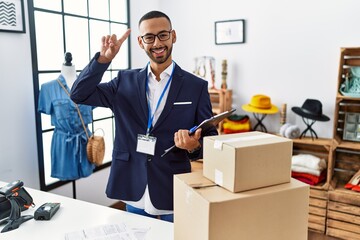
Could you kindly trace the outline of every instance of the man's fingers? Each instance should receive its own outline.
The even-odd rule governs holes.
[[[123,42],[127,39],[130,34],[131,30],[129,28],[122,36],[121,38],[117,39],[117,35],[115,34],[104,36],[101,38],[102,46],[106,47],[107,49],[108,47],[111,48],[113,51],[116,47],[119,48],[120,48]]]
[[[101,39],[102,46],[107,47],[109,46],[110,40],[110,35],[105,35],[107,36],[103,36]]]
[[[117,41],[117,37],[116,34],[113,34],[109,37],[108,42],[110,48],[111,46],[111,48],[115,46]]]
[[[194,135],[194,138],[197,140],[199,140],[201,136],[201,133],[202,129],[200,128],[198,129],[197,129]]]
[[[106,42],[106,36],[103,36],[101,39],[102,46],[104,46]]]
[[[127,30],[122,36],[122,37],[117,40],[117,44],[119,45],[123,45],[121,44],[129,37],[131,30],[132,29],[127,29]]]

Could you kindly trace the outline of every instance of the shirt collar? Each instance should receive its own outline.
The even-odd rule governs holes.
[[[160,75],[160,81],[161,81],[166,77],[170,77],[174,67],[175,67],[175,65],[172,61],[172,65],[171,63]],[[147,68],[148,76],[152,75],[151,76],[155,81],[156,77],[154,73],[153,73],[151,69],[150,64],[148,64]]]
[[[69,86],[68,86],[66,81],[63,75],[61,73],[58,78],[63,85],[69,88]]]

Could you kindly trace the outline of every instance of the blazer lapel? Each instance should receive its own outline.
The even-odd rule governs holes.
[[[146,79],[147,69],[146,67],[139,71],[137,82],[138,84],[138,91],[140,104],[141,106],[142,114],[140,114],[140,118],[143,119],[144,119],[146,125],[147,125],[148,115],[148,107],[146,93]]]
[[[158,119],[153,129],[157,128],[165,119],[166,117],[170,112],[172,108],[178,94],[183,83],[183,77],[181,68],[176,64],[175,63],[175,68],[173,77],[166,102],[166,103],[163,110]]]

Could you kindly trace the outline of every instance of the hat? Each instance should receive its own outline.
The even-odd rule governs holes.
[[[292,111],[301,116],[309,119],[321,121],[329,121],[330,119],[329,117],[325,116],[322,112],[322,104],[319,100],[313,99],[306,99],[301,108],[299,107],[292,107]]]
[[[242,109],[248,112],[262,113],[267,114],[273,114],[278,112],[278,108],[276,106],[271,104],[271,100],[269,96],[258,94],[260,95],[256,95],[252,96],[251,100],[249,104],[244,104],[242,107]]]

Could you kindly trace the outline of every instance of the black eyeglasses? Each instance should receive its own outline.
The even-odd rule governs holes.
[[[147,44],[150,44],[155,42],[155,37],[159,37],[157,38],[161,41],[165,41],[169,39],[170,39],[170,35],[172,31],[172,30],[168,31],[163,31],[157,34],[158,35],[152,34],[148,34],[141,36],[142,40]]]

